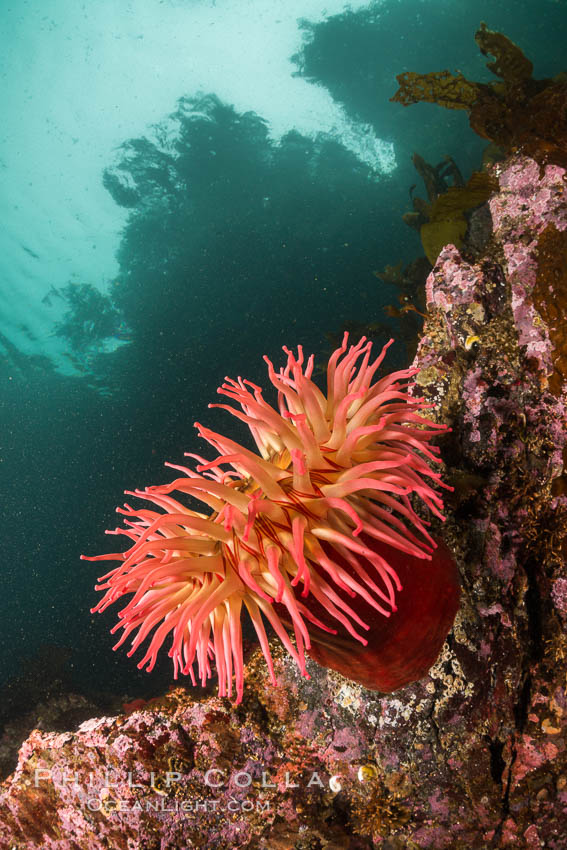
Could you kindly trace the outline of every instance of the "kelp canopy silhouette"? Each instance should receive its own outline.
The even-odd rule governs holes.
[[[94,345],[102,342],[105,338],[115,336],[122,322],[122,317],[112,304],[111,299],[91,284],[70,282],[56,292],[56,296],[65,303],[67,308],[62,319],[55,324],[54,334],[67,339],[71,348],[74,352],[84,352]]]
[[[204,387],[216,379],[195,369],[195,357],[210,358],[210,337],[240,338],[244,324],[253,325],[256,335],[255,350],[267,348],[293,322],[304,339],[315,320],[319,332],[336,329],[339,310],[343,319],[362,320],[367,309],[361,297],[367,289],[377,296],[371,272],[380,261],[379,246],[396,240],[396,224],[387,210],[391,182],[377,179],[375,173],[332,137],[321,134],[312,140],[292,131],[276,142],[270,138],[265,121],[253,112],[241,114],[212,95],[182,98],[168,120],[153,128],[151,138],[130,139],[119,148],[116,164],[104,172],[104,184],[118,204],[129,210],[118,255],[120,272],[111,296],[132,329],[133,345],[113,356],[126,370],[138,368],[140,345],[149,370],[185,379],[190,370],[198,371]],[[344,292],[347,288],[351,296],[345,308]],[[128,384],[128,374],[120,382]]]
[[[438,68],[440,54],[445,68],[459,68],[468,79],[477,79],[481,67],[475,47],[467,35],[478,29],[479,21],[484,18],[495,27],[509,21],[514,30],[506,33],[514,39],[521,33],[529,33],[529,42],[526,47],[532,59],[537,59],[538,74],[550,76],[562,68],[564,57],[565,10],[563,4],[551,2],[538,3],[533,0],[502,0],[497,4],[490,0],[460,5],[458,15],[454,14],[453,4],[447,0],[428,0],[427,4],[415,3],[411,7],[396,0],[386,0],[355,11],[349,10],[316,22],[303,20],[304,43],[293,59],[301,77],[326,88],[354,119],[370,123],[378,136],[393,141],[398,163],[397,176],[400,186],[413,182],[411,158],[416,149],[434,159],[448,153],[458,158],[464,174],[477,167],[483,147],[482,141],[470,133],[465,113],[449,112],[440,120],[439,113],[424,106],[414,108],[410,113],[389,102],[395,86],[395,78],[404,67],[419,69]],[[545,25],[533,25],[540,16],[545,16]],[[406,199],[399,193],[400,208]],[[483,78],[491,80],[486,71]]]
[[[463,163],[463,151],[468,151],[472,162],[482,147],[471,134],[462,115],[448,115],[443,125],[424,109],[415,114],[408,114],[390,103],[395,76],[403,66],[410,63],[409,52],[411,48],[413,58],[419,49],[419,66],[427,67],[439,59],[439,32],[442,26],[444,61],[463,67],[462,32],[469,15],[471,31],[478,25],[478,11],[473,15],[461,8],[457,17],[447,14],[447,0],[429,0],[425,14],[409,14],[406,4],[387,1],[354,11],[349,10],[316,22],[302,20],[303,42],[301,48],[292,58],[298,69],[297,74],[308,81],[325,87],[335,101],[339,102],[354,120],[368,122],[379,137],[392,142],[395,147],[400,206],[403,202],[401,187],[413,179],[411,158],[416,148],[429,152],[431,145],[439,145],[441,153],[445,151],[446,143],[437,140],[450,138]]]

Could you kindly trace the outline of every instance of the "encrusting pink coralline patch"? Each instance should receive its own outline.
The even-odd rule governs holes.
[[[457,609],[459,593],[453,560],[445,548],[439,549],[409,498],[413,496],[441,520],[442,501],[434,485],[446,486],[429,464],[439,460],[439,449],[429,441],[447,428],[420,415],[427,406],[421,398],[408,396],[407,389],[415,368],[377,377],[391,340],[372,361],[372,344],[364,339],[349,347],[346,333],[341,347],[333,353],[328,363],[326,396],[311,379],[315,360],[285,349],[288,363],[277,373],[266,356],[269,378],[278,395],[278,410],[265,401],[261,388],[247,380],[226,378],[218,392],[242,407],[217,404],[249,426],[258,454],[197,423],[198,433],[220,453],[212,462],[192,453],[197,469],[167,464],[183,474],[170,484],[127,492],[161,509],[119,508],[126,526],[107,533],[124,535],[134,541],[127,552],[95,556],[89,560],[118,560],[121,564],[102,577],[96,589],[107,591],[93,611],[100,611],[131,594],[113,631],[123,630],[115,649],[133,635],[130,656],[148,639],[149,643],[138,667],[152,670],[164,640],[170,636],[175,678],[179,672],[205,683],[216,664],[220,696],[231,696],[235,676],[237,703],[242,699],[244,684],[241,618],[245,610],[254,626],[274,685],[275,677],[265,624],[266,620],[306,676],[305,650],[311,650],[315,658],[379,689],[390,690],[424,674],[436,658]],[[377,615],[379,619],[395,617],[394,636],[372,641],[372,627]],[[417,582],[419,590],[409,593],[405,614],[395,618],[398,594],[403,606],[401,575],[405,583]],[[206,512],[191,510],[179,498],[190,496],[206,504]],[[359,649],[369,645],[367,658]]]
[[[538,320],[530,295],[536,282],[537,264],[535,257],[539,237],[548,225],[553,224],[559,232],[567,229],[567,211],[565,201],[565,168],[549,163],[543,169],[538,162],[519,157],[507,162],[505,167],[497,166],[496,171],[499,179],[500,191],[489,202],[495,236],[501,240],[507,267],[507,275],[512,291],[511,304],[519,334],[519,344],[526,346],[527,355],[535,358],[543,370],[551,371],[552,367],[550,339]]]
[[[567,578],[559,578],[554,583],[552,587],[551,593],[554,604],[561,616],[564,622],[567,624]]]

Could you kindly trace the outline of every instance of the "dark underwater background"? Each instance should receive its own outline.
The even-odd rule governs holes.
[[[364,4],[215,0],[95,0],[87,6],[60,0],[0,1],[1,91],[0,152],[2,227],[0,242],[0,501],[2,508],[0,674],[0,721],[61,689],[87,694],[96,702],[108,694],[131,698],[160,694],[173,678],[167,653],[149,676],[121,651],[112,653],[114,609],[101,616],[88,613],[99,598],[92,587],[103,566],[79,560],[80,555],[114,550],[103,532],[119,523],[113,509],[124,501],[123,490],[171,480],[163,461],[182,463],[184,450],[214,455],[195,434],[195,419],[245,442],[245,429],[225,412],[207,409],[225,375],[246,377],[267,386],[262,354],[282,363],[281,346],[302,344],[323,365],[345,329],[369,335],[379,344],[395,336],[389,367],[405,366],[413,355],[421,323],[415,311],[399,316],[399,289],[375,274],[388,265],[407,264],[423,254],[418,235],[401,218],[411,209],[410,186],[424,194],[411,158],[416,151],[433,165],[451,155],[466,179],[481,163],[485,143],[469,129],[467,115],[423,103],[407,109],[389,100],[397,90],[396,73],[450,69],[480,82],[493,79],[473,39],[481,21],[512,38],[534,62],[534,77],[550,77],[566,68],[567,7],[563,0],[401,0]],[[257,61],[244,47],[262,41]],[[138,80],[132,58],[145,70]]]

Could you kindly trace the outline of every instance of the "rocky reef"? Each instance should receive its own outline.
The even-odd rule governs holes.
[[[473,212],[462,250],[446,245],[426,282],[427,315],[416,358],[417,388],[453,430],[440,441],[447,479],[454,486],[442,535],[459,560],[463,587],[461,611],[438,660],[426,678],[384,698],[310,662],[308,680],[274,647],[279,688],[269,685],[259,652],[250,658],[244,702],[238,708],[217,697],[197,698],[182,688],[122,715],[90,719],[68,733],[33,731],[20,750],[16,771],[3,783],[0,801],[0,846],[26,850],[224,848],[312,849],[359,848],[564,848],[567,819],[567,569],[564,563],[567,505],[564,453],[567,436],[563,386],[566,364],[560,324],[566,303],[564,263],[567,216],[565,168],[517,154],[490,167],[497,188],[487,205]]]

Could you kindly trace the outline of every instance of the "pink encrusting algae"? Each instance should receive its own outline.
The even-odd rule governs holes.
[[[266,356],[269,377],[278,394],[278,411],[264,400],[261,388],[247,380],[226,378],[218,392],[242,407],[218,404],[248,425],[260,454],[196,423],[198,431],[220,454],[210,462],[195,454],[196,468],[165,464],[184,474],[169,484],[125,492],[152,503],[160,510],[117,508],[125,516],[124,527],[106,533],[127,535],[134,543],[126,552],[92,557],[86,560],[119,560],[119,566],[100,578],[96,589],[107,591],[93,611],[101,611],[128,594],[132,594],[112,632],[123,630],[115,649],[133,635],[129,656],[150,636],[148,647],[137,667],[152,670],[164,640],[170,635],[174,674],[189,674],[195,685],[194,662],[202,685],[212,674],[211,664],[215,661],[220,696],[231,696],[234,676],[237,703],[243,698],[244,676],[241,620],[244,606],[254,626],[274,685],[275,679],[264,617],[306,677],[305,651],[311,649],[310,635],[341,634],[364,647],[369,624],[357,613],[356,602],[386,618],[396,611],[396,594],[403,590],[397,572],[379,550],[396,551],[410,561],[431,561],[436,544],[409,499],[413,493],[441,520],[442,500],[431,484],[445,486],[427,462],[438,460],[439,449],[428,443],[447,428],[419,415],[429,405],[407,394],[415,369],[402,370],[381,378],[375,377],[392,340],[371,363],[372,343],[365,340],[347,348],[347,333],[340,348],[332,354],[327,369],[327,396],[312,381],[314,358],[305,359],[300,345],[296,354],[284,347],[288,363],[278,373]],[[174,491],[204,502],[209,512],[196,512],[171,496]],[[451,625],[456,606],[442,635],[441,642]]]

